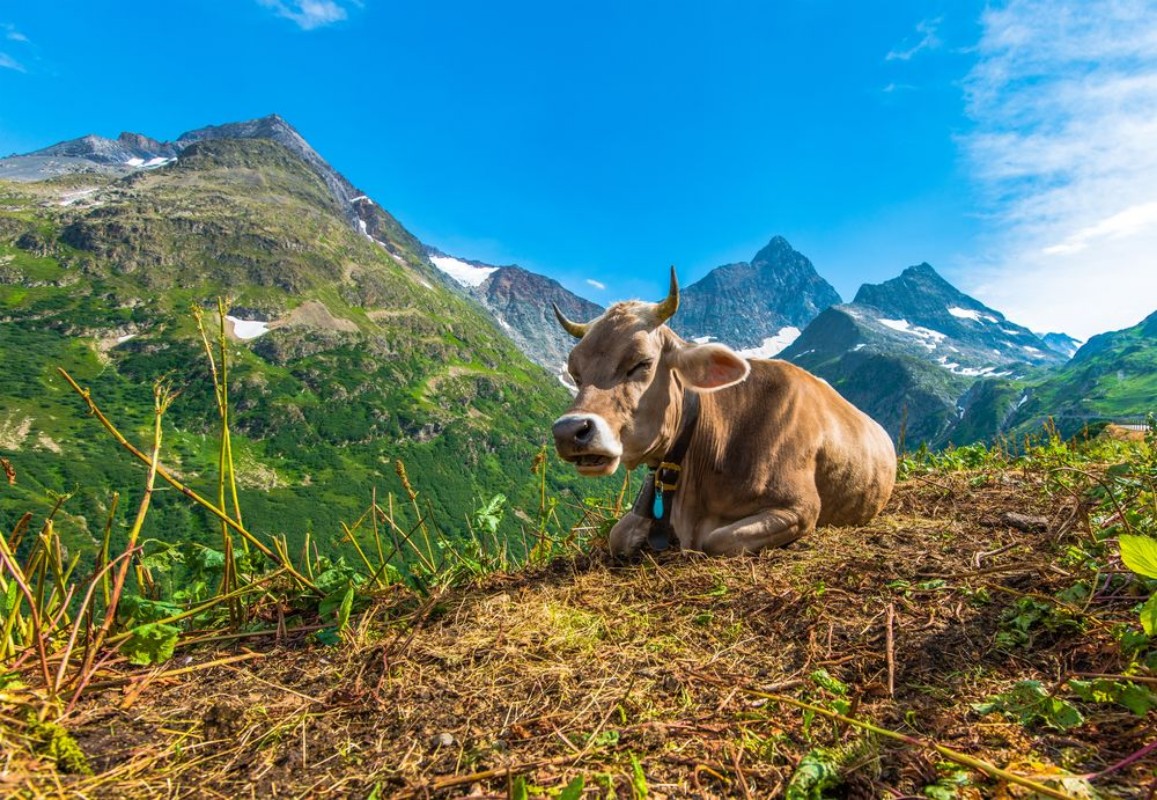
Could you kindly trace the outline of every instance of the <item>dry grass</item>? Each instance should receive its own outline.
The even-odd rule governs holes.
[[[324,648],[293,637],[257,645],[253,658],[171,677],[143,677],[90,695],[66,724],[94,768],[91,777],[64,775],[10,737],[0,791],[35,797],[508,797],[513,776],[524,775],[533,789],[558,790],[577,775],[585,776],[588,797],[630,797],[641,788],[632,763],[636,758],[653,797],[772,797],[781,795],[801,758],[816,746],[846,747],[844,797],[916,796],[937,777],[936,754],[888,742],[749,693],[763,689],[825,704],[833,699],[811,676],[822,668],[849,686],[854,715],[1026,774],[1057,764],[1077,773],[1097,773],[1151,741],[1157,712],[1144,718],[1100,705],[1084,725],[1061,733],[975,713],[970,706],[1028,677],[1056,686],[1073,673],[1116,673],[1125,667],[1110,626],[1134,619],[1130,603],[1106,603],[1084,612],[1082,633],[1040,633],[1029,649],[995,647],[1002,611],[1024,595],[1050,596],[1075,580],[1057,568],[1057,554],[1070,538],[1083,535],[1072,505],[1050,499],[1035,476],[1010,473],[977,488],[964,473],[902,483],[886,514],[868,528],[826,530],[760,558],[717,560],[682,553],[620,566],[597,554],[411,603],[384,603],[363,618],[340,648]],[[1143,797],[1153,778],[1153,764],[1144,760],[1100,778],[1095,785],[1109,796]],[[1026,533],[1000,520],[1006,511],[1046,517],[1046,530]],[[185,655],[195,664],[247,652],[206,650]],[[974,774],[979,797],[1005,792],[996,782]]]

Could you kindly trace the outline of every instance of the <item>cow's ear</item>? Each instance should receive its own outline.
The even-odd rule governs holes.
[[[682,347],[674,355],[673,366],[684,378],[690,387],[703,391],[712,391],[736,384],[746,379],[750,371],[750,363],[728,347],[718,344],[701,344]]]

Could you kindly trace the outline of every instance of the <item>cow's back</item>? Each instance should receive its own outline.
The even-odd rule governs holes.
[[[845,399],[825,381],[786,361],[756,359],[751,362],[752,372],[747,381],[729,390],[743,395],[743,404],[762,408],[767,426],[759,437],[765,444],[774,441],[773,457],[781,462],[786,459],[800,463],[799,480],[813,479],[821,501],[817,525],[848,525],[863,524],[879,513],[891,495],[896,474],[896,455],[891,439],[880,425]],[[744,438],[742,429],[732,433]]]

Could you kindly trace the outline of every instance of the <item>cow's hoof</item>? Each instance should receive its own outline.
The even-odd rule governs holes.
[[[608,539],[609,549],[612,555],[618,557],[622,556],[629,557],[638,553],[646,540],[650,527],[651,521],[629,511],[611,530]]]

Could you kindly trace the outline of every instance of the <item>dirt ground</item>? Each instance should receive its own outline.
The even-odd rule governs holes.
[[[323,647],[303,635],[238,641],[228,648],[184,650],[158,670],[89,695],[66,725],[92,766],[93,776],[63,775],[49,763],[10,757],[0,779],[0,792],[32,797],[153,798],[495,797],[553,795],[581,775],[587,797],[780,797],[809,752],[824,752],[842,761],[842,780],[829,797],[925,797],[924,788],[947,776],[942,756],[761,695],[788,696],[942,746],[1037,780],[1059,768],[1078,774],[1101,773],[1154,740],[1157,711],[1140,717],[1113,704],[1082,704],[1086,722],[1064,731],[976,711],[974,705],[1031,678],[1056,692],[1071,675],[1117,674],[1126,668],[1113,626],[1136,622],[1134,597],[1106,598],[1072,607],[1054,596],[1083,576],[1062,556],[1069,544],[1088,535],[1074,501],[1048,495],[1039,477],[1009,471],[977,486],[967,473],[910,480],[900,485],[887,511],[868,528],[822,530],[785,549],[754,558],[718,560],[674,552],[623,566],[597,554],[428,598],[385,600],[359,621],[341,646]],[[1156,758],[1151,755],[1091,781],[1104,798],[1152,796]],[[972,770],[959,797],[1029,797],[1029,791]],[[1061,610],[1009,641],[1016,604],[1035,600]],[[240,660],[175,676],[172,671],[235,657]]]

